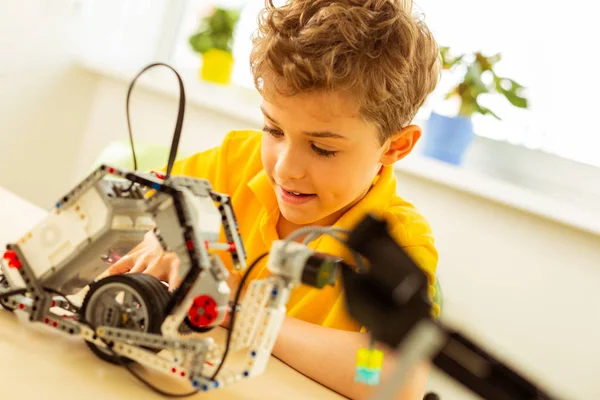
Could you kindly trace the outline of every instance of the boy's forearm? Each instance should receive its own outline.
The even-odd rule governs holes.
[[[359,348],[368,346],[369,340],[367,334],[330,329],[287,316],[273,350],[273,355],[301,373],[339,393],[352,399],[370,399],[378,388],[353,382],[356,362],[356,353]],[[427,371],[426,367],[420,366],[413,374],[408,385],[403,386],[402,393],[398,393],[394,400],[421,400],[424,394],[424,388]],[[394,368],[395,360],[395,355],[387,350],[381,349],[385,351],[382,379]]]

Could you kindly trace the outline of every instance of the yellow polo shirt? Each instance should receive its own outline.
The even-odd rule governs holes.
[[[262,166],[261,155],[261,144],[262,132],[246,130],[229,132],[220,146],[175,162],[171,175],[183,175],[208,179],[215,191],[230,195],[235,214],[238,220],[240,233],[246,249],[248,264],[270,249],[272,242],[280,239],[275,227],[280,214],[275,193]],[[387,166],[382,169],[367,195],[340,218],[334,226],[345,229],[351,229],[369,212],[390,222],[392,235],[426,273],[429,279],[429,293],[432,299],[435,292],[435,274],[438,258],[429,224],[411,205],[396,195],[396,181],[392,166]],[[338,278],[336,285],[318,289],[302,285],[292,291],[287,307],[289,316],[327,327],[356,331],[361,330],[361,326],[349,317],[345,309],[342,286]],[[311,247],[319,251],[341,257],[351,262],[352,258],[346,248],[330,237],[324,236],[312,243]],[[265,258],[252,271],[248,281],[268,276]],[[233,269],[229,257],[223,257],[223,262],[232,273],[241,273]],[[431,314],[438,316],[439,306],[435,304]]]

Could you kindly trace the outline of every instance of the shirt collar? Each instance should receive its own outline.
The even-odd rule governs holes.
[[[261,169],[261,171],[257,174],[249,181],[248,186],[260,202],[266,209],[268,213],[269,213],[278,207],[276,195],[266,173],[265,169]]]
[[[366,214],[371,213],[378,217],[382,216],[384,210],[388,208],[390,204],[390,200],[394,197],[396,189],[396,178],[393,170],[393,166],[382,166],[380,173],[376,176],[370,189],[365,196],[341,217],[334,226],[338,228],[347,229],[351,229],[366,216]]]

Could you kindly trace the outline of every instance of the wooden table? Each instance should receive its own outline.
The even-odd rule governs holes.
[[[68,337],[42,324],[30,323],[21,312],[12,313],[0,308],[0,398],[5,399],[84,400],[165,399],[139,382],[124,368],[106,363],[95,356],[81,339]],[[309,399],[338,400],[342,397],[292,369],[272,356],[265,373],[261,376],[241,381],[225,388],[188,397],[192,399],[245,399],[278,400]],[[5,190],[0,187],[0,247],[14,241],[44,217],[45,211]],[[162,375],[153,374],[151,382],[162,389],[171,392],[183,393],[190,390]]]

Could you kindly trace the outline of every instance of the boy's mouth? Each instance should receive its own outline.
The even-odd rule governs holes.
[[[280,186],[278,186],[278,189],[280,196],[284,201],[295,204],[299,204],[304,203],[316,197],[316,194],[306,193],[301,192],[287,189]]]

